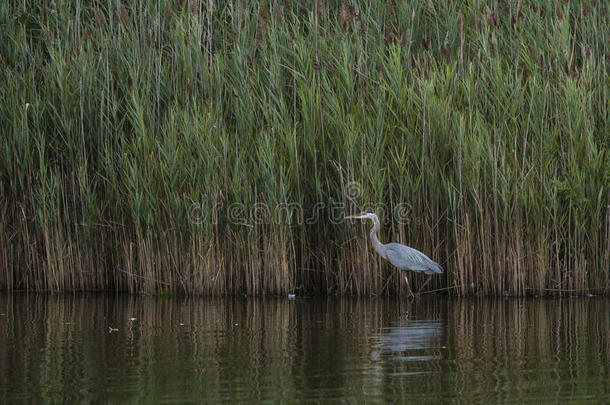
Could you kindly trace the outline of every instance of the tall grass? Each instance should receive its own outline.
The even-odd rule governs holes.
[[[0,4],[0,125],[4,134],[0,152],[0,289],[115,290],[201,294],[283,294],[298,288],[312,292],[370,295],[401,293],[400,275],[371,252],[365,226],[330,221],[340,212],[383,206],[382,241],[399,240],[419,248],[442,264],[447,273],[433,282],[458,294],[532,294],[610,291],[610,206],[608,9],[604,2],[410,2],[161,1],[135,0],[28,2],[12,0]]]

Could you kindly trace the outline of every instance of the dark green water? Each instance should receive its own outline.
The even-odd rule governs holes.
[[[351,402],[417,401],[488,402],[577,402],[610,403],[610,301],[604,298],[552,299],[464,300],[430,296],[410,306],[397,300],[310,299],[199,299],[85,295],[53,296],[55,295],[0,295],[0,402],[48,402],[52,403],[117,402],[170,403],[263,400],[278,402],[295,401],[341,400]]]

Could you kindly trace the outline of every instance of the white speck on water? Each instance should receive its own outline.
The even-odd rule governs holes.
[[[182,323],[179,323],[180,326],[184,326],[184,323],[180,322]]]
[[[118,328],[114,328],[109,326],[109,333],[115,332],[119,330]]]
[[[288,297],[288,299],[291,300],[295,299],[296,295],[294,294],[290,294],[289,292]]]
[[[134,321],[138,319],[134,317],[130,317],[129,319],[130,321]]]
[[[234,323],[234,326],[238,326],[238,323]]]

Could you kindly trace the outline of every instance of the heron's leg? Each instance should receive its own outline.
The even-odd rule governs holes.
[[[413,297],[413,294],[411,290],[407,275],[405,273],[404,277],[407,285],[407,296],[411,298]]]
[[[416,294],[417,297],[419,297],[420,293],[429,281],[431,280],[432,276],[429,276],[422,286],[419,289]]]

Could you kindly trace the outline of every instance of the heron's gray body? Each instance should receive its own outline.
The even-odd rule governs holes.
[[[383,245],[385,249],[385,258],[383,254],[382,256],[395,266],[402,270],[408,270],[416,272],[422,272],[429,275],[434,274],[443,274],[443,268],[437,263],[432,260],[425,254],[413,248],[397,243],[388,243]]]

